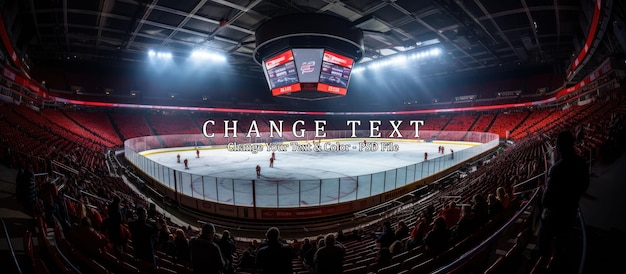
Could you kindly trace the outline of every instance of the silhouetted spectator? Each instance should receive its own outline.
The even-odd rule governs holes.
[[[344,234],[343,230],[340,229],[337,233],[336,240],[340,242],[348,240],[348,237]]]
[[[255,254],[256,252],[256,250],[257,252],[260,246],[260,243],[255,239],[250,243],[250,247],[254,252]]]
[[[440,216],[443,217],[448,228],[450,228],[458,223],[461,213],[461,209],[457,207],[456,202],[454,201],[450,201],[447,205],[446,207],[442,208],[441,213],[440,211]]]
[[[242,255],[238,263],[238,264],[237,268],[242,269],[240,268],[251,269],[255,268],[255,258],[250,250],[245,250],[242,254]]]
[[[509,195],[506,192],[505,188],[503,187],[498,187],[496,190],[496,198],[499,200],[503,207],[505,209],[509,208],[511,200]]]
[[[320,236],[322,235],[318,236],[316,240],[317,244],[317,249],[318,249],[325,246],[324,236]]]
[[[256,258],[256,263],[257,267],[261,268],[261,273],[266,274],[293,274],[292,265],[291,261],[297,257],[291,246],[285,243],[279,242],[280,233],[278,228],[272,227],[266,231],[266,243],[257,251]]]
[[[170,232],[167,224],[165,220],[163,219],[160,219],[156,220],[156,226],[158,230],[157,245],[162,251],[168,251],[170,248],[171,241],[170,240]]]
[[[318,247],[318,241],[316,240],[311,240],[310,242],[310,246],[303,255],[304,255],[303,259],[305,263],[306,264],[312,267],[313,265],[314,259],[314,255],[317,251]]]
[[[120,256],[123,249],[124,242],[123,242],[120,231],[120,227],[122,223],[122,215],[120,209],[120,200],[119,196],[115,196],[112,201],[108,206],[108,217],[105,222],[106,222],[109,239],[114,248],[116,255]]]
[[[149,208],[147,212],[148,219],[155,220],[157,218],[158,214],[157,210],[156,209],[156,205],[154,203],[150,203]]]
[[[294,250],[297,254],[300,252],[302,245],[303,244],[296,239],[293,239],[291,245]]]
[[[349,235],[348,234],[348,239],[350,240],[361,241],[362,239],[362,234],[364,234],[358,231],[360,230],[355,229],[354,230],[353,229]]]
[[[553,241],[555,247],[553,263],[555,271],[565,272],[573,270],[567,268],[564,258],[567,250],[574,241],[569,239],[571,228],[575,222],[580,198],[587,189],[589,185],[589,176],[586,163],[576,153],[574,149],[574,138],[570,132],[566,131],[559,133],[556,142],[556,148],[559,155],[558,159],[555,164],[551,168],[548,175],[548,180],[542,198],[542,202],[543,210],[538,238],[539,250],[541,255],[549,256],[552,250],[551,246]]]
[[[202,228],[201,235],[189,241],[190,249],[190,253],[193,271],[193,273],[198,274],[202,273],[204,274],[208,273],[213,274],[221,274],[225,265],[219,246],[214,242],[215,228],[213,224],[209,223],[205,223]]]
[[[395,233],[389,221],[384,221],[383,224],[383,231],[381,232],[375,232],[373,236],[375,237],[377,245],[381,248],[389,248],[389,247],[395,240]]]
[[[46,180],[45,182],[40,185],[39,195],[44,206],[44,215],[46,222],[49,227],[54,227],[54,220],[55,216],[58,220],[61,220],[60,211],[58,202],[58,190],[56,186],[50,181]],[[26,172],[26,176],[30,176],[27,170]],[[33,179],[34,181],[34,174]]]
[[[190,261],[189,242],[183,230],[181,229],[177,229],[176,232],[176,236],[174,241],[175,257],[178,263],[181,263],[187,266]]]
[[[437,217],[433,223],[433,229],[426,235],[424,239],[424,243],[426,246],[428,254],[432,256],[438,255],[446,250],[450,247],[451,231],[449,230],[443,217]]]
[[[410,250],[418,246],[423,244],[423,239],[427,233],[431,230],[431,225],[432,221],[431,217],[427,213],[427,211],[422,211],[421,216],[418,218],[416,223],[412,230],[411,229],[410,237],[407,241],[406,245],[406,249]]]
[[[301,247],[300,251],[298,252],[298,256],[303,259],[304,259],[305,255],[308,251],[308,250],[312,248],[312,245],[309,239],[307,238],[305,238]]]
[[[482,225],[486,224],[489,219],[489,212],[488,205],[484,197],[479,193],[476,193],[472,198],[472,212],[476,221],[478,226],[482,226]]]
[[[128,226],[131,234],[133,247],[134,248],[135,258],[149,262],[156,266],[155,248],[157,233],[157,228],[152,224],[147,221],[147,213],[144,207],[137,210],[137,220],[129,223]]]
[[[335,238],[333,234],[327,234],[324,239],[324,246],[318,249],[314,256],[314,265],[315,273],[322,274],[335,274],[343,273],[343,263],[345,255],[345,249],[340,243],[336,243]]]
[[[452,237],[454,242],[460,241],[471,235],[472,233],[476,231],[478,227],[471,210],[471,205],[463,205],[461,217],[459,221],[454,228],[453,233],[452,231],[453,236]]]
[[[399,221],[397,225],[397,227],[394,233],[395,233],[395,236],[396,240],[400,240],[401,241],[406,238],[409,234],[410,230],[409,228],[404,221]]]
[[[426,211],[427,216],[428,214],[429,219],[432,219],[435,213],[435,207],[433,203],[431,203],[427,206]]]
[[[494,194],[488,194],[487,198],[488,206],[488,214],[490,219],[494,219],[497,216],[504,210],[503,206],[499,200],[498,200]]]
[[[224,271],[226,273],[234,273],[234,268],[232,264],[233,258],[233,254],[235,254],[235,243],[230,234],[229,230],[224,230],[221,237],[217,243],[220,248],[220,250],[224,259],[225,264]]]

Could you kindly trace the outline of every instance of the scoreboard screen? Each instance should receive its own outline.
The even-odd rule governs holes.
[[[291,91],[295,91],[299,90],[299,82],[293,55],[291,50],[289,50],[269,59],[264,62],[264,70],[269,85],[273,93],[280,90],[281,87],[288,87],[287,89]]]
[[[264,72],[269,86],[274,96],[291,95],[296,92],[300,92],[298,96],[290,96],[301,99],[318,99],[346,95],[354,60],[339,54],[323,49],[299,48],[297,49],[290,49],[265,60],[263,63]]]

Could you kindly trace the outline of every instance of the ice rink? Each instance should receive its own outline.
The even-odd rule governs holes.
[[[391,190],[433,174],[473,156],[472,148],[480,143],[444,142],[424,142],[413,140],[385,139],[367,139],[364,145],[364,140],[341,139],[339,140],[324,140],[316,147],[309,142],[273,144],[272,148],[264,144],[246,144],[230,145],[225,148],[199,147],[200,157],[196,158],[196,149],[192,147],[149,150],[139,153],[145,157],[163,166],[176,170],[179,174],[178,191],[195,198],[239,205],[253,205],[252,184],[253,180],[257,206],[280,207],[306,206],[335,203],[363,198]],[[269,167],[272,150],[276,150],[274,165]],[[445,151],[444,155],[438,152],[438,146],[444,146]],[[258,177],[255,168],[258,164],[262,169]],[[428,161],[422,164],[424,157],[424,153],[428,153]],[[188,170],[183,165],[184,159],[188,159]],[[169,182],[164,182],[165,185],[174,186]],[[180,164],[176,159],[180,153]],[[253,152],[253,147],[261,151]],[[454,157],[450,154],[453,149]]]

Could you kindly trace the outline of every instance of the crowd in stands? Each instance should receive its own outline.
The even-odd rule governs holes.
[[[576,147],[579,152],[600,151],[617,126],[621,128],[626,111],[623,95],[613,92],[589,104],[564,110],[548,110],[533,112],[522,122],[522,118],[511,119],[519,123],[510,126],[513,132],[530,132],[534,134],[520,134],[514,145],[507,146],[500,154],[480,165],[476,171],[457,178],[426,203],[417,203],[411,208],[384,218],[373,224],[321,236],[315,235],[289,240],[281,238],[279,228],[271,226],[259,240],[247,241],[236,240],[236,230],[218,232],[213,224],[207,223],[200,229],[174,223],[128,186],[124,178],[112,175],[105,162],[106,149],[120,144],[106,137],[101,138],[86,130],[61,112],[45,111],[60,120],[53,120],[22,106],[3,105],[0,109],[0,125],[3,129],[0,144],[5,150],[1,160],[20,167],[17,180],[19,199],[43,219],[42,227],[60,227],[71,247],[85,253],[99,265],[117,269],[153,272],[170,270],[180,273],[253,273],[345,273],[360,270],[376,273],[396,273],[403,270],[427,271],[431,267],[449,262],[450,255],[461,252],[491,233],[517,210],[525,198],[516,185],[545,171],[544,142],[550,143],[555,135],[563,129],[580,132]],[[128,118],[111,114],[113,124],[125,138],[153,132],[143,114]],[[34,172],[46,171],[50,166],[32,167],[38,157],[59,162],[76,171],[68,173],[53,183],[51,179],[39,181],[34,178]],[[499,123],[495,114],[481,114],[474,123],[473,130],[489,130],[491,124]],[[455,118],[449,116],[437,117],[431,125],[436,130],[441,130]],[[541,131],[528,124],[541,121]],[[79,255],[70,258],[82,264]],[[40,202],[33,203],[37,196]]]

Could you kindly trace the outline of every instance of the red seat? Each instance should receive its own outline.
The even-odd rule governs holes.
[[[30,262],[33,266],[35,273],[40,274],[48,274],[50,273],[48,269],[40,257],[37,256],[33,246],[32,235],[32,231],[26,230],[23,239],[23,244],[25,252]]]

